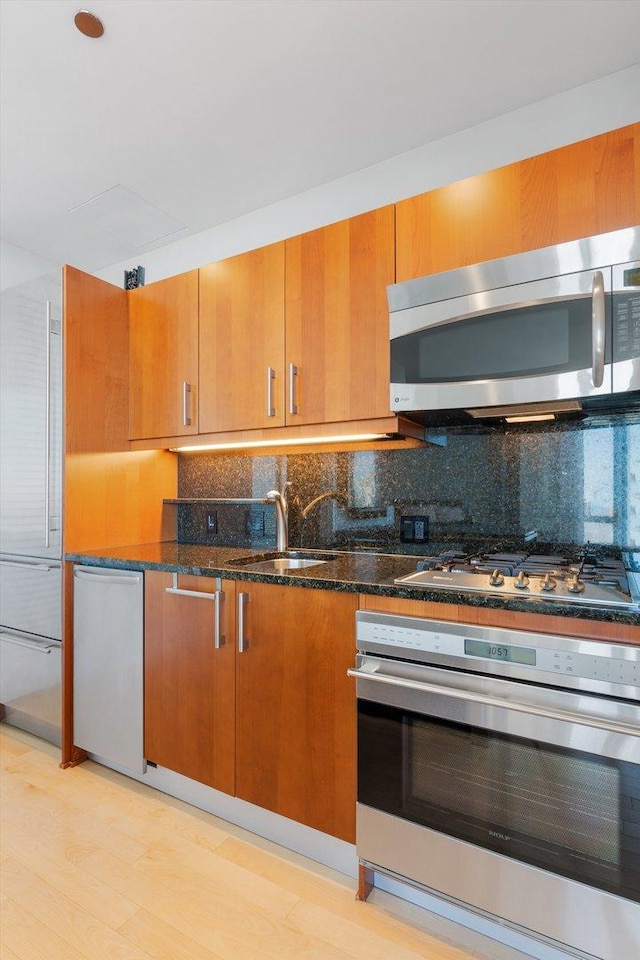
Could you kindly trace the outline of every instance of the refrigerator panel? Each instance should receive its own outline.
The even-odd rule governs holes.
[[[62,595],[61,562],[45,558],[39,559],[2,555],[0,559],[0,627],[53,639],[60,640],[62,628],[61,603]]]
[[[22,633],[0,629],[0,718],[5,722],[59,745],[61,741],[61,642],[50,640],[45,640]]]
[[[61,275],[57,271],[2,292],[0,303],[0,550],[4,553],[57,558],[61,557],[61,452],[62,418]]]

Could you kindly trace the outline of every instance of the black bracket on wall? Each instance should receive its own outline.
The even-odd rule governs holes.
[[[124,290],[131,290],[144,285],[145,283],[145,268],[139,265],[138,266],[124,272]]]

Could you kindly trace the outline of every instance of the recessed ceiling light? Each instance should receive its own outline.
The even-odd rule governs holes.
[[[77,28],[83,35],[92,38],[100,38],[104,33],[104,27],[101,21],[98,17],[86,10],[80,10],[75,14],[74,21]]]

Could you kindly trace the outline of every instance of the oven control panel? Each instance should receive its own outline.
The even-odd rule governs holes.
[[[490,628],[359,611],[356,620],[357,645],[360,650],[440,666],[453,666],[494,674],[527,676],[548,683],[555,674],[557,685],[569,685],[573,677],[640,689],[640,647],[618,645],[497,628]]]

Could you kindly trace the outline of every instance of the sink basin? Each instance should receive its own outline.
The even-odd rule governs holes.
[[[244,565],[244,569],[257,572],[272,572],[277,573],[291,569],[296,569],[310,567],[320,565],[326,563],[326,560],[319,560],[284,557],[260,561]]]
[[[303,557],[296,553],[253,560],[248,557],[229,562],[234,565],[240,566],[246,571],[278,574],[291,570],[306,568],[324,564],[335,558]]]

